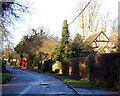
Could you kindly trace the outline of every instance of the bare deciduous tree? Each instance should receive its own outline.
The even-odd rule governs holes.
[[[3,35],[7,37],[7,36],[9,33],[9,32],[6,27],[6,26],[10,26],[13,25],[15,20],[21,20],[21,15],[20,17],[21,13],[28,12],[27,10],[29,7],[28,2],[24,4],[25,3],[21,4],[18,0],[10,0],[6,1],[8,0],[4,1],[6,0],[1,0],[0,3],[0,31]]]
[[[98,26],[100,22],[99,23],[100,19],[100,16],[98,15],[100,7],[101,7],[100,0],[93,0],[85,11],[80,15],[79,19],[79,23],[80,27],[82,30],[83,37],[84,39],[88,36],[88,32],[96,32],[98,28]],[[86,3],[84,2],[86,1],[80,1],[79,5],[80,3],[79,7],[78,12],[82,11]]]

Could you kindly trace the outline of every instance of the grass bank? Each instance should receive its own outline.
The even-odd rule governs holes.
[[[12,79],[13,77],[15,77],[10,74],[2,74],[1,73],[0,78],[2,78],[2,82],[1,80],[0,83],[2,83],[2,84]]]
[[[11,72],[10,72],[7,70],[5,70],[5,73],[0,73],[0,84],[6,83],[6,82],[10,80],[15,76],[12,76]]]

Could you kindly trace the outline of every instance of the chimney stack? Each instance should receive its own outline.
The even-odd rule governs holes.
[[[102,24],[101,31],[105,33],[105,29],[104,24]]]

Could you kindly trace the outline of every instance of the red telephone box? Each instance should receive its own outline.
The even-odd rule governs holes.
[[[22,58],[22,69],[27,69],[27,58]]]

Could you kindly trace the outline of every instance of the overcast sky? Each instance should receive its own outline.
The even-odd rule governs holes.
[[[29,32],[32,28],[36,28],[42,25],[43,26],[47,27],[49,30],[49,35],[52,35],[53,33],[57,33],[53,35],[56,36],[60,37],[62,31],[58,31],[62,29],[63,20],[67,20],[69,24],[77,15],[75,10],[77,3],[80,0],[29,0],[31,4],[32,2],[33,4],[31,5],[32,9],[32,15],[26,14],[23,15],[24,21],[21,23],[16,23],[15,29],[11,28],[8,29],[12,32],[13,38],[11,41],[13,41],[14,45],[15,46],[16,46],[24,35],[29,33]],[[118,1],[120,1],[120,0],[100,0],[103,2],[101,10],[101,12],[105,13],[105,14],[109,12],[112,19],[116,17],[117,17],[118,11]],[[76,33],[74,29],[74,23],[71,28],[70,26],[70,35],[72,39],[74,37]],[[86,0],[87,2],[90,0]]]

